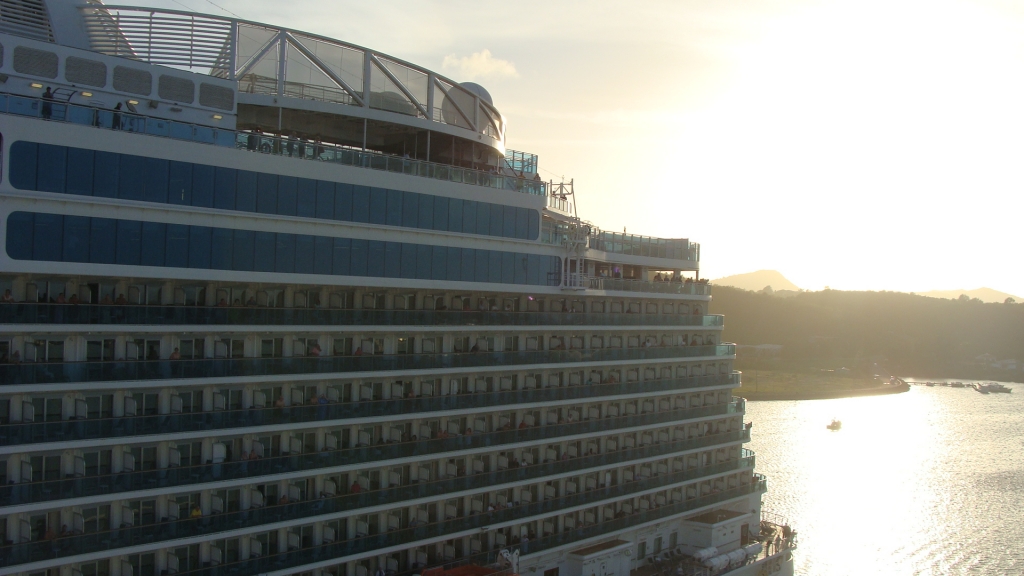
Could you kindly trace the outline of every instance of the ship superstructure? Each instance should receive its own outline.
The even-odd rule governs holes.
[[[0,0],[0,239],[0,542],[0,575],[145,576],[164,574],[409,574],[472,563],[549,576],[644,573],[672,564],[694,573],[792,573],[792,534],[760,516],[765,480],[755,472],[736,371],[734,345],[721,343],[723,317],[709,314],[710,286],[699,278],[699,246],[693,242],[605,232],[576,216],[570,188],[541,181],[537,156],[505,148],[505,119],[485,90],[369,49],[302,32],[237,19],[84,1]]]

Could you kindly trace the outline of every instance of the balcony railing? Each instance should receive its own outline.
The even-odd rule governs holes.
[[[288,408],[255,408],[176,414],[142,415],[127,417],[66,420],[62,421],[19,423],[0,425],[0,445],[22,445],[73,440],[80,441],[92,439],[245,428],[286,424],[299,424],[356,418],[389,417],[400,415],[442,411],[506,407],[518,403],[545,402],[664,391],[678,391],[711,386],[739,386],[740,373],[623,383],[596,384],[445,395],[441,396],[352,401],[326,404],[293,406]]]
[[[735,344],[702,346],[681,346],[625,349],[596,349],[396,355],[269,358],[80,362],[9,364],[0,366],[0,381],[4,384],[33,384],[212,378],[231,378],[304,374],[321,374],[380,371],[413,371],[539,364],[574,364],[613,361],[629,361],[703,357],[735,356]]]
[[[0,486],[0,505],[24,504],[174,486],[186,486],[235,478],[245,478],[271,474],[310,471],[328,467],[357,465],[411,457],[427,458],[452,452],[478,448],[497,448],[512,443],[552,440],[564,436],[611,433],[617,429],[677,422],[702,417],[743,413],[742,398],[730,403],[704,407],[585,421],[434,439],[425,439],[311,453],[291,454],[254,460],[216,463],[21,483]],[[737,436],[749,438],[749,431],[738,431]]]
[[[540,181],[496,174],[490,172],[394,156],[381,153],[326,144],[212,127],[148,117],[126,111],[116,111],[10,94],[0,94],[0,113],[4,113],[107,129],[214,145],[275,155],[327,162],[460,183],[512,191],[541,196],[546,195],[546,184]]]
[[[218,533],[244,528],[255,529],[262,525],[291,520],[306,519],[341,513],[351,513],[362,508],[392,505],[411,499],[438,497],[485,486],[527,482],[532,479],[568,471],[581,470],[582,461],[596,459],[592,457],[462,477],[442,481],[332,497],[225,513],[194,519],[189,518],[72,536],[49,541],[44,540],[0,547],[0,566],[9,566],[83,554],[99,550],[110,550],[177,539],[197,537],[216,538]],[[554,511],[566,507],[582,505],[715,475],[754,467],[754,456],[716,464],[642,478],[626,483],[583,491],[576,494],[547,499],[535,503],[506,508],[463,518],[484,519],[489,523]],[[428,531],[444,523],[421,525],[414,528]],[[588,461],[589,466],[600,465]]]
[[[600,326],[689,326],[720,327],[724,325],[724,316],[718,315],[547,312],[403,310],[237,307],[199,307],[187,306],[15,303],[0,305],[0,324],[179,325],[255,325],[408,326]]]
[[[585,277],[586,288],[599,290],[656,293],[693,295],[711,295],[711,288],[710,284],[699,282],[653,282],[649,281],[617,278],[595,277]]]
[[[517,520],[524,517],[556,512],[568,507],[615,496],[613,488],[578,495],[581,502],[570,503],[569,499],[542,502],[489,514],[482,514],[338,542],[307,547],[292,551],[178,573],[190,576],[225,576],[246,573],[256,574],[278,570],[294,569],[307,564],[322,562],[391,547],[407,547],[416,542],[441,539],[447,534],[475,530],[484,530],[492,524]],[[766,490],[766,481],[755,475],[754,481],[734,488],[601,522],[529,540],[528,546],[518,546],[522,554],[531,554],[655,521]],[[493,561],[496,550],[462,558],[461,562],[487,564]]]

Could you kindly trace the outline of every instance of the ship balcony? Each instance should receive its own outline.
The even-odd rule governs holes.
[[[124,111],[116,111],[0,93],[0,113],[31,117],[48,121],[59,122],[238,149],[257,153],[323,162],[472,185],[542,196],[546,195],[546,184],[538,180],[408,158],[365,150],[310,141],[159,119]]]
[[[316,563],[327,563],[355,555],[366,556],[377,550],[392,548],[406,548],[427,542],[444,540],[449,534],[475,532],[481,539],[492,536],[489,526],[501,523],[512,523],[524,517],[558,512],[572,506],[578,506],[616,496],[611,488],[599,491],[584,493],[562,499],[539,502],[485,514],[481,514],[340,541],[292,548],[288,552],[273,554],[187,571],[177,571],[178,575],[201,576],[221,576],[225,574],[262,573],[283,570],[300,571],[302,566]],[[597,522],[583,522],[561,531],[530,538],[529,543],[512,545],[523,554],[534,554],[637,527],[766,491],[766,481],[756,473],[750,483],[742,483],[736,487],[698,497],[672,501],[660,506],[648,508],[637,507],[614,518]],[[449,565],[472,563],[482,565],[493,563],[497,557],[498,549],[455,558],[454,554],[443,559]],[[549,516],[549,522],[554,524],[558,516]]]
[[[424,498],[443,498],[447,495],[480,487],[527,482],[533,479],[617,462],[624,454],[616,453],[601,457],[587,457],[446,480],[268,506],[233,512],[222,512],[196,519],[167,519],[155,524],[124,527],[118,529],[70,536],[51,541],[47,540],[21,543],[0,547],[0,566],[4,567],[68,557],[100,550],[107,550],[193,537],[215,538],[217,533],[243,529],[258,530],[261,525],[306,519],[312,521],[326,515],[351,513],[360,509]],[[712,476],[754,468],[754,455],[737,459],[648,477],[638,477],[634,480],[502,509],[409,528],[393,530],[390,535],[402,534],[407,542],[439,536],[473,527],[555,512],[564,508],[583,506]],[[382,547],[378,536],[346,539],[355,553]]]
[[[628,292],[658,293],[663,294],[707,296],[711,294],[711,286],[705,282],[663,282],[629,278],[618,278],[606,276],[586,276],[581,279],[581,285],[586,288],[596,290]]]
[[[428,397],[400,397],[381,400],[337,401],[322,405],[303,405],[286,408],[258,408],[118,417],[6,424],[0,426],[0,446],[8,446],[95,439],[235,429],[341,420],[357,418],[363,419],[376,417],[389,418],[406,415],[455,410],[480,409],[498,409],[516,404],[549,402],[582,399],[592,402],[606,396],[660,392],[674,392],[718,386],[737,387],[740,382],[740,374],[736,372],[730,374],[654,380],[639,382],[595,384],[470,393]]]
[[[560,437],[612,433],[616,430],[659,424],[669,424],[698,418],[742,414],[745,407],[742,398],[732,402],[704,407],[618,417],[442,438],[423,439],[309,453],[294,453],[252,461],[235,461],[124,472],[112,474],[18,483],[0,486],[0,506],[36,503],[133,491],[181,486],[187,489],[196,485],[234,478],[247,478],[263,475],[314,471],[330,467],[355,466],[406,458],[426,458],[444,456],[466,450],[498,448],[526,442],[553,442]],[[728,442],[749,442],[749,427],[739,430],[653,444],[666,453]]]
[[[435,310],[318,309],[302,308],[162,306],[158,305],[121,306],[117,305],[19,303],[0,305],[0,324],[93,325],[115,326],[120,325],[235,325],[258,326],[281,325],[324,326],[625,326],[724,327],[724,315],[555,312],[539,312]]]
[[[173,379],[270,377],[304,374],[328,374],[391,371],[415,371],[545,364],[576,364],[705,357],[735,357],[735,344],[697,346],[673,346],[627,349],[595,349],[425,354],[359,355],[354,356],[185,360],[156,360],[11,364],[0,366],[0,381],[7,385],[97,382],[147,381]]]

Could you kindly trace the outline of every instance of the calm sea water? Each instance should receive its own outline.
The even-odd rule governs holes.
[[[763,508],[785,516],[798,531],[797,574],[805,576],[920,575],[936,576],[950,574],[993,575],[1024,575],[1024,385],[1008,383],[1014,393],[982,395],[971,389],[914,386],[908,393],[881,397],[791,402],[748,402],[748,419],[754,423],[749,448],[757,452],[756,470],[769,478]],[[832,432],[825,428],[834,416],[842,421],[842,431]]]

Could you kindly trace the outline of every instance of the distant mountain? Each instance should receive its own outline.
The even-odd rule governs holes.
[[[976,298],[987,303],[1002,303],[1008,298],[1012,298],[1018,302],[1024,302],[1024,298],[995,290],[990,288],[983,287],[978,289],[968,290],[963,289],[955,290],[935,290],[926,292],[918,293],[920,295],[937,298],[949,299],[958,298],[961,294],[965,294],[970,298]]]
[[[725,277],[712,281],[713,285],[729,286],[746,290],[759,291],[763,289],[767,286],[771,286],[774,291],[786,290],[787,291],[800,291],[800,288],[784,277],[780,272],[773,270],[761,270],[756,272],[734,275]]]

